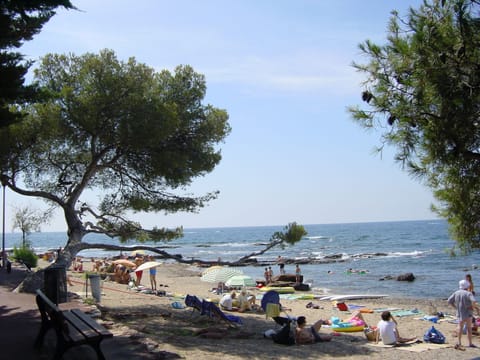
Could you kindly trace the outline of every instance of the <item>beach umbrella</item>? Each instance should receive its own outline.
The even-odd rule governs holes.
[[[237,275],[243,275],[243,272],[239,270],[229,267],[216,267],[215,269],[211,269],[208,271],[204,271],[203,275],[201,276],[201,280],[207,282],[213,283],[217,283],[221,282],[224,283],[231,277]]]
[[[216,265],[209,267],[202,272],[202,276],[209,272],[210,271],[221,268],[223,268],[223,266],[219,265]]]
[[[230,287],[238,287],[251,286],[255,286],[256,284],[255,280],[251,277],[247,275],[235,275],[231,277],[224,284]]]
[[[126,259],[118,259],[113,261],[113,264],[118,264],[133,268],[134,267],[136,267],[136,264],[133,262]]]
[[[142,264],[137,268],[136,267],[135,271],[141,271],[149,269],[161,265],[161,263],[154,261],[149,261]]]
[[[135,250],[131,252],[131,256],[134,256],[135,257],[139,255],[145,255],[145,251],[143,250]]]

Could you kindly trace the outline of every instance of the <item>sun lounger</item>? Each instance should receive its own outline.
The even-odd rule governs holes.
[[[197,296],[193,295],[186,295],[185,300],[185,305],[188,307],[192,308],[192,314],[196,311],[197,311],[202,314],[202,300],[200,300]]]
[[[235,326],[242,324],[242,321],[240,317],[234,315],[226,314],[214,303],[209,301],[203,300],[202,305],[202,315],[206,315],[211,318],[216,318],[220,320],[225,321],[228,325],[237,327]]]

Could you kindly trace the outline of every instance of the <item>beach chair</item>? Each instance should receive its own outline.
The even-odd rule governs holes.
[[[230,326],[236,327],[243,323],[240,317],[233,315],[226,314],[214,303],[209,301],[203,300],[202,305],[202,315],[205,315],[211,318],[215,319],[215,318],[219,320],[224,321]]]
[[[202,313],[202,300],[200,300],[197,296],[193,295],[189,295],[187,294],[185,298],[185,305],[188,307],[192,308],[192,314],[196,311],[198,311],[201,315]]]
[[[274,290],[270,290],[264,294],[261,300],[261,306],[265,313],[267,318],[271,317],[278,325],[283,326],[290,323],[291,319],[288,317],[283,317],[279,315],[282,309],[280,302],[280,296],[278,292]]]

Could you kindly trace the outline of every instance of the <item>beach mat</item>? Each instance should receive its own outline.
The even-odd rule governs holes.
[[[415,309],[409,310],[400,309],[392,311],[391,310],[391,314],[396,317],[400,317],[416,315],[424,315],[419,310]]]
[[[376,347],[385,348],[389,348],[407,351],[414,352],[424,352],[422,351],[441,349],[455,347],[451,344],[442,344],[426,343],[424,342],[420,343],[416,343],[416,341],[412,341],[403,344],[393,345],[385,345],[379,341],[378,345],[373,342],[369,342],[368,345]]]
[[[409,346],[402,346],[396,347],[400,350],[403,350],[413,352],[421,352],[429,350],[443,349],[448,348],[452,348],[455,346],[452,344],[444,344],[424,343],[420,343],[418,344],[413,344]]]

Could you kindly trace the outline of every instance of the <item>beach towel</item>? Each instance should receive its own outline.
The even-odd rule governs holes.
[[[181,303],[177,301],[173,302],[172,301],[171,306],[175,309],[184,309],[185,307],[186,306]]]
[[[269,303],[266,306],[265,315],[266,313],[266,318],[271,317],[271,318],[278,317],[280,314],[280,306],[279,304]]]
[[[399,309],[397,310],[391,311],[391,314],[396,317],[401,317],[405,316],[418,315],[422,313],[417,309],[407,310]]]

